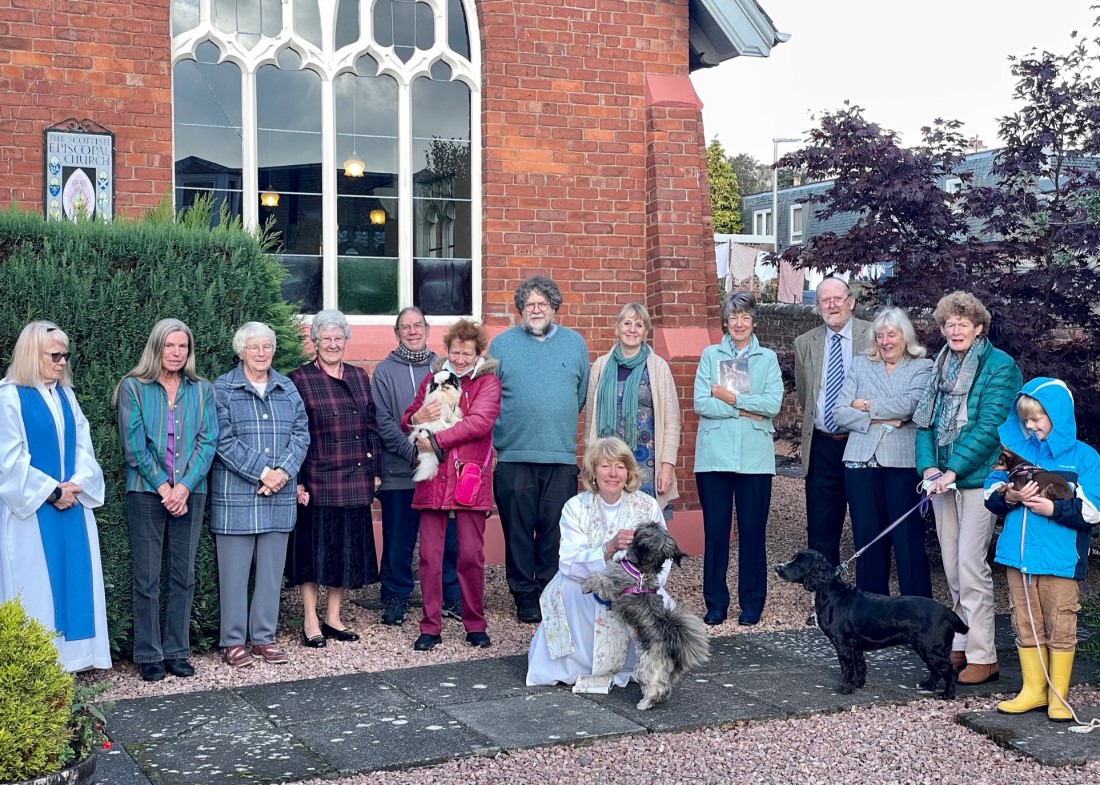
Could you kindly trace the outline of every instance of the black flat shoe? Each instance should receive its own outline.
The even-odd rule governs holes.
[[[180,658],[178,659],[169,659],[164,661],[164,670],[174,676],[182,678],[192,677],[196,671],[186,658]]]
[[[739,626],[753,626],[759,623],[760,618],[760,614],[754,612],[744,611],[739,615],[738,622]]]
[[[483,631],[467,632],[466,639],[471,646],[481,648],[487,648],[491,646],[491,641],[486,632]]]
[[[139,665],[141,679],[145,681],[158,681],[165,678],[165,667],[163,662],[156,662],[154,663],[144,663]]]
[[[413,648],[417,651],[429,651],[441,643],[443,638],[439,635],[421,634],[414,643]]]
[[[703,619],[705,624],[713,626],[721,624],[726,621],[727,615],[726,611],[715,609],[707,611]]]
[[[331,638],[343,642],[355,642],[360,640],[360,636],[354,632],[348,629],[339,630],[330,626],[326,623],[321,623],[320,627],[323,637],[327,639]]]
[[[302,644],[304,647],[315,648],[322,648],[326,647],[327,643],[326,639],[323,635],[319,634],[308,638],[303,630],[302,635]]]

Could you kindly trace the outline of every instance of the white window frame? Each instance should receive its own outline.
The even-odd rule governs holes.
[[[428,50],[415,50],[407,64],[395,55],[393,47],[378,47],[373,38],[373,0],[360,1],[360,40],[333,52],[338,0],[318,0],[323,50],[293,32],[294,0],[281,0],[284,23],[278,37],[264,38],[249,50],[236,35],[222,32],[213,24],[213,0],[199,0],[199,21],[196,26],[172,39],[172,67],[181,60],[195,59],[199,45],[209,41],[220,49],[220,61],[237,63],[242,75],[242,223],[249,228],[262,224],[259,203],[256,74],[260,66],[277,64],[278,53],[290,48],[302,59],[302,68],[314,71],[321,79],[322,131],[322,212],[323,308],[338,308],[337,186],[341,162],[336,161],[335,100],[334,79],[342,73],[355,72],[355,63],[365,54],[378,62],[378,76],[389,75],[398,83],[398,121],[400,162],[398,216],[401,229],[398,245],[400,278],[398,308],[413,304],[414,189],[413,185],[411,87],[417,77],[429,77],[432,64],[442,60],[452,69],[452,80],[464,82],[470,89],[471,136],[471,290],[472,316],[480,316],[483,307],[482,276],[481,142],[480,39],[475,0],[462,0],[470,51],[470,61],[448,49],[448,0],[417,0],[431,6],[434,19],[434,45]],[[394,315],[347,315],[350,324],[393,326]],[[445,324],[462,319],[463,315],[432,317],[432,322]]]
[[[962,179],[957,177],[953,177],[945,180],[943,184],[942,190],[949,194],[958,194],[962,189]]]
[[[805,231],[805,213],[803,204],[792,204],[789,208],[788,226],[789,230],[789,245],[798,245],[802,243]],[[796,212],[799,217],[800,228],[797,234],[794,229]]]
[[[753,234],[761,236],[772,236],[771,217],[772,211],[770,207],[753,211]]]

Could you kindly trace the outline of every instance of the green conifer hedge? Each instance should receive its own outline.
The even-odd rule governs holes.
[[[96,513],[100,536],[112,650],[129,656],[132,644],[130,545],[124,516],[125,470],[111,398],[116,382],[136,364],[154,322],[170,316],[182,319],[193,330],[198,373],[211,380],[233,367],[232,336],[241,323],[252,320],[268,323],[279,337],[274,366],[285,373],[304,361],[301,331],[295,320],[295,309],[283,302],[279,285],[286,274],[255,237],[232,225],[194,228],[169,222],[70,223],[45,221],[39,216],[11,209],[0,213],[0,291],[4,294],[0,316],[0,357],[6,370],[17,335],[29,320],[50,319],[70,336],[75,393],[91,427],[93,446],[106,478],[106,502]],[[200,649],[215,645],[219,616],[216,566],[210,529],[205,526],[196,562],[197,582],[192,623],[192,644]]]

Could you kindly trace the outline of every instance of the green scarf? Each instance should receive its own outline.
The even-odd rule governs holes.
[[[601,375],[597,390],[597,405],[596,420],[598,437],[616,436],[619,419],[623,420],[623,439],[632,450],[636,447],[637,437],[638,395],[640,384],[650,350],[648,346],[643,343],[639,352],[630,358],[624,357],[621,351],[621,345],[617,343]],[[618,373],[619,366],[630,369],[631,373],[625,382],[620,409],[617,393]]]

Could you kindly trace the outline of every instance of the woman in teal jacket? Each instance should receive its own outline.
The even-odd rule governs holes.
[[[775,467],[772,418],[780,411],[784,388],[775,351],[761,347],[754,334],[756,300],[750,292],[733,292],[725,297],[721,308],[724,336],[721,342],[704,349],[696,374],[694,389],[694,409],[699,419],[695,458],[695,475],[703,515],[705,540],[703,593],[707,611],[703,621],[713,626],[725,622],[730,598],[726,580],[729,558],[729,542],[735,502],[737,511],[739,555],[738,598],[740,608],[739,625],[756,625],[765,605],[767,582],[765,531]]]
[[[994,603],[992,573],[987,557],[995,517],[985,508],[983,485],[999,453],[998,428],[1006,421],[1013,398],[1023,382],[1017,363],[987,340],[991,317],[984,305],[968,292],[954,292],[939,300],[933,315],[946,340],[912,419],[916,427],[916,466],[932,499],[943,564],[955,611],[970,627],[968,635],[955,635],[951,660],[960,670],[959,683],[967,686],[998,679],[999,669],[994,641]]]

